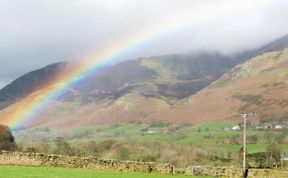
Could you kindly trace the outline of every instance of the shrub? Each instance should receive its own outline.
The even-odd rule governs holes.
[[[271,145],[268,145],[267,149],[266,153],[267,151],[267,157],[269,161],[269,163],[271,166],[272,168],[273,166],[274,162],[277,168],[277,165],[280,165],[281,157],[281,150],[279,145],[273,144],[269,144]]]
[[[65,155],[72,155],[74,154],[74,150],[73,149],[68,142],[66,142],[64,138],[61,137],[57,137],[54,141],[54,145],[55,145],[53,152],[53,153]]]
[[[231,135],[229,138],[229,142],[232,144],[239,144],[241,141],[241,136],[239,135]]]
[[[234,98],[241,100],[241,101],[246,102],[250,104],[254,104],[257,105],[261,103],[262,101],[262,96],[260,95],[233,95]]]
[[[155,120],[151,122],[150,127],[167,127],[171,124],[169,122],[161,120]]]
[[[247,135],[247,142],[250,143],[254,144],[257,143],[258,139],[258,136],[256,135]]]
[[[2,125],[0,125],[0,150],[15,150],[16,148],[16,146],[14,138],[9,128],[9,127]]]

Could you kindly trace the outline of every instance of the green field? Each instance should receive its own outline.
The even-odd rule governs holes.
[[[60,130],[51,130],[47,132],[34,132],[35,128],[29,129],[18,135],[24,136],[28,135],[21,140],[26,140],[32,139],[37,141],[41,135],[44,137],[48,136],[47,140],[53,141],[58,136],[62,137],[70,143],[79,143],[89,141],[117,140],[117,142],[122,142],[133,141],[142,142],[158,140],[185,145],[194,145],[206,148],[220,148],[235,153],[239,151],[242,146],[242,140],[240,139],[242,135],[242,131],[238,131],[226,130],[237,123],[221,122],[217,123],[212,123],[192,126],[188,125],[178,126],[172,125],[160,127],[152,127],[146,124],[127,124],[94,126],[71,129],[62,131]],[[249,136],[255,135],[258,140],[254,143],[249,143],[248,141],[247,148],[249,153],[260,152],[264,152],[269,144],[269,141],[264,136],[266,132],[270,135],[280,134],[277,131],[259,131],[254,129],[248,129],[247,134]],[[283,152],[288,152],[288,145],[283,143],[287,143],[288,141],[287,131],[284,142],[280,145]],[[232,136],[238,137],[238,143],[231,143],[228,139]],[[154,134],[143,134],[144,129],[157,132]],[[37,138],[33,138],[33,136],[37,136]],[[172,130],[176,128],[177,126],[177,130]]]
[[[229,166],[238,164],[241,160],[239,154],[243,144],[243,131],[240,130],[236,131],[230,130],[237,123],[213,123],[198,125],[181,124],[177,125],[172,125],[165,123],[158,122],[153,124],[121,124],[98,126],[93,126],[63,130],[35,129],[29,129],[27,136],[22,138],[25,141],[34,140],[34,143],[23,144],[18,139],[18,149],[22,152],[34,152],[84,157],[91,156],[103,159],[130,160],[144,162],[152,162],[167,163],[178,168],[184,168],[191,165],[220,166]],[[253,127],[247,128],[247,152],[252,156],[259,152],[265,152],[269,149],[277,153],[283,153],[288,152],[288,134],[287,130],[257,130]],[[37,142],[41,136],[48,136],[41,142]],[[23,132],[21,136],[26,135]]]
[[[203,177],[186,176],[170,175],[151,174],[137,173],[128,173],[118,172],[100,171],[85,169],[78,169],[62,168],[40,167],[31,167],[17,166],[13,166],[1,165],[0,168],[0,178],[73,178],[71,177],[78,178],[183,178],[187,177],[196,178],[205,178]],[[207,178],[209,177],[204,177]]]
[[[149,127],[148,125],[140,124],[138,125],[134,124],[111,126],[103,126],[98,130],[97,135],[100,139],[113,139],[124,142],[127,140],[127,136],[131,140],[143,141],[152,140],[159,140],[171,142],[180,144],[189,145],[197,145],[210,148],[222,148],[228,151],[234,152],[238,152],[242,146],[242,142],[235,144],[227,143],[228,138],[233,135],[240,137],[242,136],[242,131],[225,131],[224,128],[230,128],[236,123],[229,123],[212,123],[193,126],[184,126],[179,128],[177,132],[168,132],[169,127]],[[247,144],[247,148],[249,153],[260,152],[264,152],[269,144],[265,139],[263,135],[266,131],[248,130],[246,135],[256,135],[259,140],[254,144]],[[95,127],[87,127],[74,130],[73,129],[74,133],[82,133],[87,132],[87,133],[95,131]],[[141,135],[141,129],[146,129],[160,132],[156,134],[146,135]],[[283,151],[288,151],[288,144],[280,144]],[[226,140],[226,143],[221,143],[218,141],[222,139]],[[273,130],[271,133],[274,134]]]

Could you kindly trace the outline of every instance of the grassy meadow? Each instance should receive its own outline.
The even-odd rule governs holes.
[[[184,145],[193,145],[205,148],[217,148],[236,153],[242,146],[242,131],[227,130],[237,124],[226,122],[219,123],[212,123],[193,126],[189,125],[163,125],[159,124],[154,126],[143,124],[135,124],[96,126],[78,128],[67,130],[48,130],[36,128],[28,129],[19,133],[20,137],[15,141],[27,140],[31,142],[43,139],[53,141],[56,137],[60,136],[70,143],[79,143],[93,140],[94,141],[113,140],[124,143],[128,141],[132,141],[143,142],[157,140]],[[249,153],[260,152],[264,152],[269,144],[275,142],[274,138],[281,133],[278,131],[267,131],[251,129],[248,129],[246,137],[253,136],[257,138],[251,141],[248,138],[247,148]],[[279,145],[283,151],[288,152],[288,145],[286,144],[288,137],[285,132],[285,137]],[[155,132],[151,134],[143,134],[147,130]]]
[[[5,165],[1,165],[0,168],[0,178],[20,178],[18,177],[25,178],[69,178],[73,177],[90,178],[184,178],[188,176],[172,175],[149,174],[145,173],[132,173],[116,172],[104,171],[100,171],[85,169],[73,169],[69,168],[35,167],[13,166]],[[210,178],[208,177],[194,177],[190,176],[188,177],[195,178]]]

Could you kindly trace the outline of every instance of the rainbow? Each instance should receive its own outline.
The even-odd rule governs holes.
[[[161,23],[158,23],[147,28],[112,42],[102,48],[97,50],[94,54],[91,54],[82,59],[81,65],[76,65],[79,67],[67,70],[54,78],[52,82],[41,90],[41,94],[32,94],[33,100],[26,101],[25,98],[23,100],[0,112],[0,124],[4,124],[14,128],[20,128],[24,125],[31,123],[36,116],[41,114],[46,108],[52,105],[55,100],[60,97],[71,87],[75,86],[84,78],[92,74],[98,73],[104,70],[113,64],[117,63],[118,58],[144,46],[150,42],[161,37],[164,37],[179,30],[184,28],[188,25],[197,25],[197,23],[206,18],[217,15],[220,13],[225,13],[225,10],[231,10],[231,7],[239,7],[241,0],[237,1],[220,1],[215,7],[208,9],[196,11],[186,12],[179,14],[175,17],[169,19],[161,20]]]

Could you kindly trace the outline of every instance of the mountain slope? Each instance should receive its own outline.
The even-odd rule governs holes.
[[[286,65],[281,56],[286,54],[284,49],[288,44],[288,38],[284,37],[259,49],[241,53],[232,57],[214,53],[182,54],[151,57],[121,63],[110,67],[100,73],[95,73],[81,81],[77,86],[70,87],[65,94],[51,102],[51,106],[47,108],[24,127],[38,126],[69,127],[78,127],[83,125],[140,122],[149,122],[153,120],[167,120],[175,123],[186,122],[195,123],[227,119],[232,117],[231,113],[244,109],[261,110],[264,93],[257,93],[263,89],[256,83],[262,81],[261,86],[274,86],[273,81],[278,81],[275,85],[280,85],[285,78],[276,78],[279,72],[277,61],[282,61],[280,65],[285,69]],[[5,108],[0,111],[0,124],[12,117],[24,117],[18,111],[43,99],[49,90],[57,87],[58,83],[50,85],[54,77],[69,69],[71,64],[65,63],[51,65],[39,70],[26,74],[0,90],[0,107]],[[247,70],[242,65],[232,68],[238,64],[246,61],[257,54],[261,55],[243,64],[245,66],[256,60],[256,66],[271,66],[271,70],[264,68],[259,71],[257,67]],[[270,75],[262,75],[267,70],[274,71],[272,80]],[[272,56],[263,53],[275,49]],[[241,77],[243,72],[249,75],[248,79]],[[257,109],[256,104],[261,105]],[[230,82],[235,85],[228,85]],[[283,100],[282,105],[287,101]]]
[[[232,58],[215,53],[200,53],[198,54],[187,54],[171,55],[156,57],[143,58],[118,64],[107,69],[102,72],[90,76],[79,83],[79,85],[69,88],[65,94],[53,102],[55,107],[51,107],[41,114],[40,118],[35,118],[33,125],[66,126],[74,126],[94,124],[107,124],[145,121],[145,118],[152,113],[162,110],[168,107],[172,104],[198,91],[217,79],[226,71],[243,59],[241,58]],[[0,113],[2,121],[23,108],[29,103],[37,102],[48,91],[50,87],[58,85],[45,85],[56,76],[61,74],[61,70],[65,70],[68,64],[64,63],[59,63],[44,68],[25,75],[19,78],[7,86],[0,90],[0,102],[4,108]]]
[[[288,47],[288,35],[286,35],[262,47],[258,50],[257,55],[258,55],[265,52],[269,52],[277,50],[281,50]]]
[[[33,71],[26,74],[20,77],[9,84],[0,90],[0,101],[11,101],[19,98],[38,89],[40,89],[42,85],[41,85],[43,81],[47,82],[56,75],[62,69],[63,69],[66,64],[64,62],[62,63],[57,63],[50,65],[49,65],[44,68]]]
[[[257,112],[257,118],[262,118],[268,115],[278,117],[287,112],[288,106],[288,53],[288,48],[286,48],[281,50],[265,53],[237,66],[225,74],[218,80],[209,86],[189,98],[184,100],[180,103],[155,114],[149,117],[150,119],[159,118],[173,122],[186,122],[199,123],[209,121],[230,120],[235,120],[240,117],[234,115],[238,112],[249,111]]]

